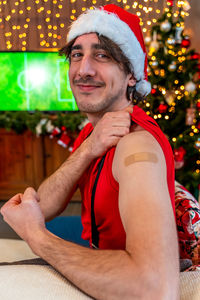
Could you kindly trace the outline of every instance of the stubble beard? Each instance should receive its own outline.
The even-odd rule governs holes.
[[[104,96],[103,99],[100,101],[94,101],[96,100],[94,95],[94,99],[90,100],[92,102],[84,101],[86,102],[77,100],[79,98],[74,95],[77,105],[80,111],[86,113],[102,113],[100,114],[110,111],[112,111],[112,109],[117,102],[122,98],[124,93],[123,88],[121,88],[114,94],[109,95],[105,98]],[[88,95],[88,97],[93,97],[90,95]]]

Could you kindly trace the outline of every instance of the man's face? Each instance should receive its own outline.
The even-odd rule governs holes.
[[[121,66],[115,62],[101,46],[97,36],[95,33],[80,35],[75,41],[73,45],[70,57],[71,63],[70,62],[69,76],[71,88],[76,100],[78,106],[81,111],[88,113],[99,113],[118,110],[129,102],[126,97],[126,92],[127,86],[132,77],[131,74],[126,75]]]

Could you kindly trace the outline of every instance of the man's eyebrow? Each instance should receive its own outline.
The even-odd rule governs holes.
[[[95,49],[106,50],[106,48],[102,45],[98,43],[99,44],[92,44],[92,48]]]
[[[71,51],[75,50],[79,50],[82,49],[82,46],[78,44],[76,45],[75,45],[71,47]]]
[[[91,47],[93,49],[97,49],[106,50],[104,46],[98,43],[99,44],[94,43],[96,44],[92,44]],[[72,45],[71,51],[76,50],[82,50],[83,49],[82,45],[78,44],[77,44],[73,46]]]

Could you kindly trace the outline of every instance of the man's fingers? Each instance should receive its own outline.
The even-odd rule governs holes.
[[[25,191],[22,198],[23,201],[26,201],[34,199],[38,202],[39,202],[39,198],[36,192],[32,187],[28,187]]]
[[[129,106],[125,108],[124,111],[125,111],[131,114],[133,111],[133,106]]]

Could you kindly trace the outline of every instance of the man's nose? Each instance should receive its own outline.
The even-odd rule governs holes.
[[[96,73],[94,66],[94,63],[93,63],[91,58],[88,56],[84,56],[81,61],[79,69],[79,76],[83,78],[86,77],[90,76],[93,77]]]

